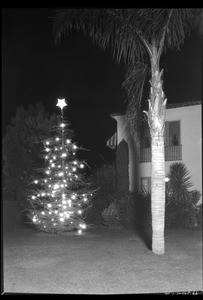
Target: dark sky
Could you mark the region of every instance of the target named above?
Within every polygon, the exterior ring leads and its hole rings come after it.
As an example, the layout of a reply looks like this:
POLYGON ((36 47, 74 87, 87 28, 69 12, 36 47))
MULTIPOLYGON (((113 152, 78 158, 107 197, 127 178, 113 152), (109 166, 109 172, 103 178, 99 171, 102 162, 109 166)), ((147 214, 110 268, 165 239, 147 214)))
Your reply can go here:
MULTIPOLYGON (((114 59, 110 51, 105 51, 92 43, 89 39, 77 33, 63 39, 60 44, 55 45, 52 33, 52 23, 53 9, 29 8, 10 8, 2 10, 2 91, 3 135, 5 131, 5 127, 10 124, 11 118, 15 116, 16 108, 21 105, 25 107, 36 102, 42 102, 48 112, 58 113, 57 98, 65 98, 69 105, 64 111, 70 122, 75 135, 74 139, 80 145, 91 150, 85 155, 91 166, 103 163, 107 160, 111 160, 114 156, 114 151, 106 147, 106 142, 116 130, 116 122, 109 117, 111 113, 122 111, 125 107, 123 101, 121 85, 124 79, 124 64, 118 65, 114 59)), ((170 51, 162 56, 161 62, 164 69, 164 89, 169 103, 200 100, 201 95, 200 80, 201 65, 200 60, 201 52, 200 37, 194 32, 190 37, 186 38, 184 45, 179 52, 170 51)))

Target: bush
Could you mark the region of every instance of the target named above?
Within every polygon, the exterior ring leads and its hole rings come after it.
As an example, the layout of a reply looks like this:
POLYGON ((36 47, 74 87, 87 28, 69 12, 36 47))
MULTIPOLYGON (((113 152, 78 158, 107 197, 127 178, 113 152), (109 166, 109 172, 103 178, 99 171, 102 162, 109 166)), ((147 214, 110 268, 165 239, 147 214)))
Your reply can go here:
POLYGON ((91 223, 95 225, 101 225, 103 222, 102 213, 104 209, 108 207, 110 203, 114 201, 114 199, 112 195, 112 193, 114 193, 116 189, 116 176, 115 163, 110 164, 110 163, 100 167, 99 169, 95 170, 92 174, 88 179, 89 182, 91 182, 90 187, 91 190, 96 190, 96 192, 94 198, 93 198, 91 207, 87 212, 85 218, 87 222, 87 223, 91 223))
POLYGON ((117 150, 116 160, 117 172, 117 188, 119 191, 123 191, 128 192, 129 190, 129 153, 128 146, 125 140, 122 140, 119 144, 117 150))
POLYGON ((107 208, 103 211, 102 215, 104 224, 110 227, 119 227, 127 229, 131 229, 135 228, 136 218, 136 195, 135 193, 116 191, 113 193, 111 193, 112 200, 113 200, 107 208))
POLYGON ((201 196, 200 192, 195 190, 189 190, 192 186, 191 179, 189 172, 186 167, 183 163, 173 163, 170 167, 169 172, 167 177, 170 179, 167 185, 166 190, 166 201, 165 220, 165 224, 166 228, 192 228, 197 227, 200 222, 201 218, 199 211, 199 209, 196 204, 199 200, 201 196))
POLYGON ((42 104, 36 103, 35 107, 30 105, 26 110, 22 107, 17 108, 15 116, 11 121, 11 125, 7 126, 5 134, 3 138, 3 157, 4 161, 3 170, 3 186, 5 195, 11 200, 17 201, 20 208, 25 210, 28 206, 27 197, 29 193, 29 188, 28 186, 33 179, 37 177, 37 171, 43 165, 43 161, 39 154, 43 146, 42 140, 44 140, 49 132, 58 123, 58 115, 52 115, 46 112, 42 104))
POLYGON ((201 225, 201 207, 196 206, 196 204, 200 198, 200 196, 201 196, 199 191, 193 190, 195 191, 190 191, 185 198, 185 201, 176 202, 171 194, 171 196, 166 195, 166 203, 165 220, 165 224, 166 228, 191 228, 200 227, 201 225))

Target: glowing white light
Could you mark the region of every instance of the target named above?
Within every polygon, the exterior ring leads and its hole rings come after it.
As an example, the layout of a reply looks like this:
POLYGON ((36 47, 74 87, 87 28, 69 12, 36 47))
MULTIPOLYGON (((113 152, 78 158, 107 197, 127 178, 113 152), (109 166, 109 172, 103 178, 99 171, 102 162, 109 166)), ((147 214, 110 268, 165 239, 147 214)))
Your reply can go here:
POLYGON ((63 209, 66 209, 68 207, 65 205, 64 204, 63 209))
POLYGON ((50 171, 48 170, 47 169, 46 174, 50 174, 50 171))
POLYGON ((32 221, 33 219, 33 222, 36 222, 37 221, 36 217, 33 217, 32 221))
POLYGON ((164 179, 165 182, 169 182, 171 180, 167 177, 165 178, 164 179))
POLYGON ((61 216, 60 221, 63 222, 64 220, 63 216, 62 218, 61 216))
POLYGON ((52 162, 51 167, 55 167, 55 164, 53 163, 52 162))
POLYGON ((37 197, 40 197, 40 194, 37 194, 37 197))
POLYGON ((53 217, 51 220, 52 221, 54 221, 53 217))
POLYGON ((56 146, 54 150, 57 151, 58 149, 56 146))
POLYGON ((53 156, 54 161, 56 158, 56 156, 53 156))
POLYGON ((68 200, 68 204, 70 208, 72 205, 72 204, 71 200, 68 200))
POLYGON ((53 212, 56 214, 58 214, 58 211, 56 210, 53 212))
POLYGON ((77 165, 77 161, 73 161, 73 164, 77 165))
POLYGON ((68 169, 68 166, 66 166, 65 169, 68 169))
POLYGON ((58 136, 55 140, 58 141, 59 141, 59 140, 58 136))
POLYGON ((30 197, 34 200, 36 197, 34 196, 30 197))
POLYGON ((68 173, 68 176, 71 176, 71 173, 68 173))
POLYGON ((61 187, 64 187, 64 184, 61 184, 61 187))
POLYGON ((82 232, 81 228, 79 231, 78 229, 78 234, 81 234, 82 232))
POLYGON ((40 213, 43 215, 45 215, 45 212, 43 211, 40 213))
POLYGON ((50 144, 48 140, 46 143, 46 145, 49 145, 50 144))
POLYGON ((73 149, 77 149, 77 146, 75 145, 73 145, 73 149))
POLYGON ((71 198, 74 199, 77 197, 74 195, 72 195, 71 198))
POLYGON ((48 159, 48 156, 46 154, 45 159, 48 159))
POLYGON ((62 194, 62 198, 64 199, 65 198, 65 194, 62 194))
POLYGON ((50 216, 52 213, 50 210, 49 212, 50 216))
POLYGON ((71 142, 68 138, 66 142, 67 143, 69 144, 71 142))
POLYGON ((38 182, 38 180, 35 180, 34 183, 37 184, 38 182))
POLYGON ((82 214, 82 210, 78 210, 78 214, 82 214))
POLYGON ((50 148, 45 148, 45 151, 49 152, 50 150, 50 148))
POLYGON ((63 107, 67 106, 67 104, 65 102, 65 98, 62 99, 57 99, 58 101, 59 102, 55 105, 58 106, 61 108, 62 111, 63 107))
POLYGON ((80 164, 80 168, 84 168, 84 164, 80 164))
POLYGON ((85 203, 87 200, 86 196, 83 200, 84 200, 85 203))
POLYGON ((64 125, 66 124, 62 123, 61 122, 60 127, 64 128, 66 126, 64 125))
POLYGON ((63 176, 64 174, 65 173, 62 172, 58 173, 58 176, 63 176))
POLYGON ((58 168, 61 168, 61 165, 58 165, 58 168))
POLYGON ((45 196, 45 193, 41 193, 41 196, 45 196))
POLYGON ((76 171, 76 168, 74 166, 72 170, 75 171, 76 171))
POLYGON ((86 225, 84 224, 79 224, 80 227, 84 229, 86 228, 86 225))
POLYGON ((66 200, 62 200, 62 204, 66 204, 68 202, 66 200))
POLYGON ((50 208, 52 207, 52 204, 51 205, 50 203, 46 205, 50 208))
POLYGON ((59 187, 58 183, 57 185, 56 183, 53 188, 56 189, 60 188, 59 187))
POLYGON ((48 187, 51 187, 51 185, 48 185, 48 187))
POLYGON ((47 179, 45 179, 44 181, 46 184, 47 180, 47 179))
POLYGON ((66 153, 62 153, 61 157, 66 157, 68 155, 66 153))

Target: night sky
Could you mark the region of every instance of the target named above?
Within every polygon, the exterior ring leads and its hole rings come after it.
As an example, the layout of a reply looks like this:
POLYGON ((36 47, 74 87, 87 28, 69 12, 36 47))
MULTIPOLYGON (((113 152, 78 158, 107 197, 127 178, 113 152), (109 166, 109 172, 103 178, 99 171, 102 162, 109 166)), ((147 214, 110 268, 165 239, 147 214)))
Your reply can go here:
MULTIPOLYGON (((75 32, 70 36, 62 40, 60 44, 55 45, 52 30, 52 17, 54 13, 53 9, 29 8, 17 8, 13 9, 9 8, 2 11, 2 92, 3 136, 5 133, 5 129, 15 115, 16 109, 21 105, 25 107, 36 102, 42 102, 48 112, 53 113, 60 113, 60 109, 56 106, 57 98, 65 98, 68 105, 64 110, 64 114, 69 120, 75 135, 74 140, 81 146, 90 150, 85 156, 91 167, 102 164, 113 159, 116 151, 106 148, 106 142, 116 130, 116 122, 110 118, 110 114, 123 111, 126 106, 123 100, 123 93, 121 86, 124 79, 125 66, 121 62, 120 66, 113 58, 112 52, 100 48, 92 43, 87 37, 75 32)), ((197 34, 193 33, 186 39, 181 51, 170 51, 162 56, 161 65, 164 69, 164 89, 169 103, 201 100, 201 40, 197 34)))

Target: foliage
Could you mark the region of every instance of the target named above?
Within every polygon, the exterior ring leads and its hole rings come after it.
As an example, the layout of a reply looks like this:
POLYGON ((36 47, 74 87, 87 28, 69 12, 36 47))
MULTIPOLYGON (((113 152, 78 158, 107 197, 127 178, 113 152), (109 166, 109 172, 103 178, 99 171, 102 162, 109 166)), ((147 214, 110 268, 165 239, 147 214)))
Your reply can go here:
POLYGON ((129 154, 128 145, 125 140, 122 140, 119 144, 117 148, 116 162, 117 172, 116 176, 117 182, 116 181, 117 189, 120 191, 124 191, 128 192, 129 190, 129 154))
POLYGON ((91 184, 89 189, 95 190, 97 191, 92 201, 92 205, 91 210, 87 211, 86 218, 87 222, 90 223, 97 225, 102 224, 103 221, 102 217, 102 213, 105 208, 113 201, 112 194, 116 189, 116 176, 115 163, 109 164, 111 163, 109 163, 102 166, 98 169, 94 170, 88 180, 91 184))
POLYGON ((115 191, 115 192, 111 194, 112 200, 113 200, 107 208, 103 211, 102 215, 104 220, 104 224, 110 227, 118 227, 128 229, 135 229, 136 225, 137 225, 136 216, 136 207, 138 199, 138 194, 124 191, 115 191))
POLYGON ((34 106, 30 106, 26 109, 22 107, 17 108, 15 116, 12 120, 10 125, 7 127, 5 136, 3 138, 3 156, 4 160, 3 171, 4 178, 3 179, 4 191, 6 198, 17 201, 19 205, 23 210, 27 205, 26 199, 28 190, 28 184, 32 181, 36 174, 36 170, 42 167, 43 163, 41 157, 39 157, 39 153, 41 150, 43 145, 41 142, 53 128, 54 128, 58 121, 58 117, 56 115, 47 113, 41 103, 38 103, 34 106))
POLYGON ((76 152, 79 147, 68 138, 68 128, 62 128, 67 126, 62 117, 62 124, 58 124, 55 135, 51 138, 47 138, 43 141, 44 145, 43 157, 46 162, 44 167, 38 176, 32 183, 35 187, 34 190, 30 190, 30 194, 28 197, 30 207, 27 214, 29 221, 37 230, 54 233, 77 230, 80 235, 86 227, 83 215, 89 204, 89 200, 93 196, 92 191, 89 190, 89 185, 84 179, 84 174, 80 172, 85 166, 84 162, 76 158, 76 152))
POLYGON ((145 8, 115 9, 108 8, 106 9, 63 9, 57 10, 54 19, 53 28, 56 42, 60 41, 63 36, 68 35, 75 29, 82 32, 90 37, 90 38, 104 49, 108 47, 113 48, 113 53, 119 62, 123 57, 126 62, 135 62, 135 59, 141 61, 146 54, 147 48, 143 42, 143 38, 150 44, 152 40, 156 40, 157 45, 160 44, 164 32, 165 35, 165 48, 174 49, 178 49, 183 44, 185 36, 195 26, 200 25, 194 22, 201 13, 201 9, 184 9, 152 8, 145 8))
POLYGON ((60 42, 63 36, 70 35, 73 30, 81 32, 90 37, 93 42, 105 49, 109 47, 113 51, 113 55, 119 63, 123 59, 126 65, 126 72, 123 87, 126 92, 128 103, 127 116, 131 124, 132 135, 136 140, 140 140, 137 134, 140 122, 141 112, 141 102, 143 98, 143 88, 149 74, 150 76, 150 65, 149 61, 152 60, 152 48, 155 47, 157 51, 157 64, 159 64, 160 57, 163 51, 170 49, 179 50, 184 41, 186 34, 189 34, 193 29, 200 28, 202 23, 202 9, 191 9, 183 8, 179 9, 165 8, 139 8, 121 9, 108 8, 106 9, 60 9, 56 11, 53 24, 53 30, 56 42, 60 42))
POLYGON ((181 228, 188 228, 197 226, 199 217, 199 210, 196 204, 199 200, 201 196, 199 191, 189 189, 194 185, 191 182, 191 177, 189 176, 189 172, 186 167, 183 163, 174 163, 170 165, 169 172, 167 176, 169 179, 166 190, 166 227, 181 228))

